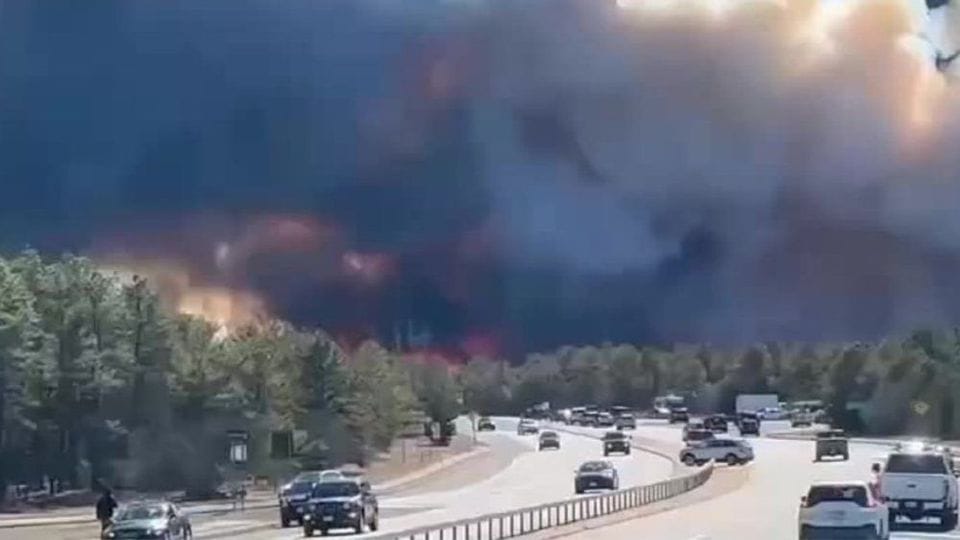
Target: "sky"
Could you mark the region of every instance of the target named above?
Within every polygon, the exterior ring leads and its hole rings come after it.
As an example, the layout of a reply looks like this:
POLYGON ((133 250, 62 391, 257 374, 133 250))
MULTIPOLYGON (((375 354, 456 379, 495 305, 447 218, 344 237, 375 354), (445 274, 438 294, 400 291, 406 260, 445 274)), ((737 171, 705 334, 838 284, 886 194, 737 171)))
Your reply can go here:
POLYGON ((388 342, 408 334, 458 354, 513 354, 578 343, 866 339, 960 320, 960 214, 954 212, 960 189, 954 140, 960 135, 953 65, 936 70, 935 55, 959 49, 960 11, 949 2, 928 13, 923 2, 896 0, 829 1, 507 0, 230 0, 149 2, 105 1, 90 5, 27 0, 0 4, 0 248, 11 253, 30 245, 51 254, 68 250, 88 255, 105 267, 148 274, 176 308, 233 325, 267 314, 326 329, 347 341, 373 336, 388 342))

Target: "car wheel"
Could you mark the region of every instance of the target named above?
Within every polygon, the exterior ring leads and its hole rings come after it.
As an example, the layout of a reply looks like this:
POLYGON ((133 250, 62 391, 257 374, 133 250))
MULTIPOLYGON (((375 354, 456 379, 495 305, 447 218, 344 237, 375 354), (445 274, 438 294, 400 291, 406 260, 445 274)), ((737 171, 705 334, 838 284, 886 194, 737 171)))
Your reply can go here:
POLYGON ((584 493, 584 490, 578 487, 575 487, 575 494, 580 495, 584 493))
POLYGON ((730 466, 734 466, 735 464, 736 466, 739 461, 736 455, 731 453, 726 456, 726 463, 730 466))
POLYGON ((311 526, 307 525, 308 526, 304 526, 303 533, 304 531, 304 536, 309 537, 313 537, 314 533, 314 529, 311 526))
POLYGON ((288 528, 290 525, 290 521, 287 517, 283 516, 281 516, 281 527, 284 528, 288 528))
POLYGON ((696 465, 697 461, 695 457, 691 454, 686 454, 688 455, 684 456, 682 460, 684 464, 691 467, 696 465))

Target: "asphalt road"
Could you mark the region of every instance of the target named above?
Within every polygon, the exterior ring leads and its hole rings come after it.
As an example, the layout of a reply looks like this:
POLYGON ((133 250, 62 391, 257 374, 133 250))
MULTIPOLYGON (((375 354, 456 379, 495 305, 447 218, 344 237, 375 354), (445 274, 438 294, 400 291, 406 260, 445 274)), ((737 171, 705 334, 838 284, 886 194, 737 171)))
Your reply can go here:
MULTIPOLYGON (((812 482, 828 480, 869 479, 871 465, 885 453, 884 447, 871 444, 851 444, 850 461, 813 462, 813 441, 784 440, 750 437, 757 458, 750 468, 748 481, 740 488, 712 499, 613 525, 571 535, 571 539, 602 538, 606 540, 653 538, 660 540, 749 540, 761 538, 766 540, 797 539, 796 519, 799 500, 812 482)), ((898 524, 892 537, 899 540, 914 539, 960 539, 960 531, 941 532, 932 524, 898 524)), ((679 440, 679 428, 659 423, 642 425, 638 431, 646 437, 675 442, 679 440)), ((774 431, 790 429, 786 422, 766 422, 763 431, 774 431)))
MULTIPOLYGON (((497 473, 472 484, 413 494, 401 494, 382 497, 380 503, 383 508, 406 509, 409 513, 388 518, 385 513, 381 523, 381 533, 396 532, 426 525, 555 501, 573 497, 573 470, 586 460, 603 459, 601 443, 593 438, 565 433, 561 433, 561 450, 537 452, 535 436, 521 437, 515 434, 516 419, 496 419, 497 431, 478 435, 493 448, 519 444, 527 451, 518 454, 509 466, 497 473)), ((673 469, 672 462, 661 457, 635 450, 630 456, 608 456, 618 469, 622 487, 652 483, 669 477, 673 469)), ((303 537, 300 531, 272 528, 230 537, 245 540, 283 540, 303 537)))
MULTIPOLYGON (((561 450, 537 452, 536 436, 516 436, 516 419, 496 419, 498 431, 478 434, 478 439, 491 447, 490 452, 427 478, 380 495, 381 517, 381 532, 399 531, 431 524, 565 499, 573 496, 573 472, 584 460, 603 459, 601 443, 595 439, 574 434, 561 433, 561 450)), ((247 540, 271 540, 301 538, 303 533, 297 528, 283 529, 279 527, 276 508, 233 513, 192 516, 196 539, 228 538, 247 540)), ((621 486, 625 487, 656 482, 669 476, 673 470, 673 463, 661 457, 635 450, 631 456, 610 456, 620 474, 621 486)), ((93 540, 99 535, 95 525, 37 527, 0 530, 0 540, 93 540)))

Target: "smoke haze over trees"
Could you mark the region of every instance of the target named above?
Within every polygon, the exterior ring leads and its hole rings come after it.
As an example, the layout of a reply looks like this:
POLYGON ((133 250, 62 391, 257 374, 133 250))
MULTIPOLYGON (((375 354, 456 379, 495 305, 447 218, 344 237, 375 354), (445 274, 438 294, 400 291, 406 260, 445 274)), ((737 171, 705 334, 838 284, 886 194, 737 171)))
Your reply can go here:
MULTIPOLYGON (((719 15, 705 2, 676 2, 679 7, 650 11, 629 0, 423 1, 346 0, 269 2, 234 0, 150 2, 102 1, 94 5, 24 0, 0 5, 0 246, 80 251, 103 263, 176 276, 175 295, 188 296, 199 287, 226 297, 228 317, 260 309, 356 342, 372 335, 391 342, 398 328, 412 328, 430 344, 470 354, 543 350, 570 342, 702 340, 748 343, 754 340, 871 338, 929 323, 952 323, 960 319, 958 216, 958 94, 934 68, 932 46, 917 37, 924 29, 922 1, 744 3, 719 15), (817 6, 849 7, 847 18, 833 18, 817 6)), ((949 38, 955 16, 938 29, 949 38)))

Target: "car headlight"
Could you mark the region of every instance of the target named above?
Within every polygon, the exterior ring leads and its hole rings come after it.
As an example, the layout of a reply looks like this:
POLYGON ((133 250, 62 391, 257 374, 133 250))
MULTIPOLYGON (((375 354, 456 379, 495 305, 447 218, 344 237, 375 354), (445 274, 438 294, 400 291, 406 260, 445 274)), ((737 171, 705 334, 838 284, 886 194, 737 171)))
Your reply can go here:
POLYGON ((612 470, 606 470, 602 473, 607 477, 611 477, 611 479, 614 475, 614 471, 612 470))
POLYGON ((150 533, 154 536, 161 536, 166 533, 166 528, 154 528, 150 533))
POLYGON ((103 535, 107 538, 114 538, 116 537, 116 533, 113 531, 106 531, 103 535))

